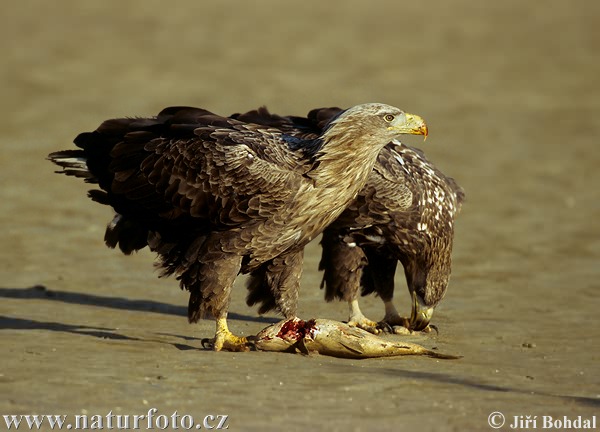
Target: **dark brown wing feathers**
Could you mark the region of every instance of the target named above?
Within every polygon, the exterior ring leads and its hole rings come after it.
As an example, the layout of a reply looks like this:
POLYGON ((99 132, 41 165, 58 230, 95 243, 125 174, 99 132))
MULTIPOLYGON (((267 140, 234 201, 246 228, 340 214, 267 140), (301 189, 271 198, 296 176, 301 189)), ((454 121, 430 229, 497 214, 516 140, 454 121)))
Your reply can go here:
POLYGON ((156 118, 129 118, 104 121, 96 131, 79 134, 74 143, 81 149, 54 153, 49 156, 63 167, 66 174, 84 177, 89 183, 97 183, 101 190, 90 191, 90 197, 97 202, 110 205, 123 217, 107 228, 106 242, 111 247, 118 245, 126 254, 145 246, 149 231, 164 232, 167 225, 174 240, 191 235, 184 233, 194 225, 194 231, 202 230, 202 225, 191 219, 207 220, 205 230, 234 226, 271 214, 285 201, 302 171, 301 155, 289 151, 278 139, 279 131, 218 116, 206 110, 187 107, 169 107, 160 112, 156 118), (258 197, 266 190, 273 201, 263 203, 258 197))

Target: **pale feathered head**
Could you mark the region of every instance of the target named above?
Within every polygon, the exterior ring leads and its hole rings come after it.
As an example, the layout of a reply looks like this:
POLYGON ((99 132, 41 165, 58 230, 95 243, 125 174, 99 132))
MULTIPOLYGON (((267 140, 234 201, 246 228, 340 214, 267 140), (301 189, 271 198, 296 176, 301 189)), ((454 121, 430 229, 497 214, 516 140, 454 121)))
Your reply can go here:
POLYGON ((378 103, 369 103, 354 106, 342 112, 330 121, 326 128, 325 134, 350 134, 358 136, 367 136, 370 141, 381 143, 382 146, 386 144, 393 139, 403 134, 422 135, 427 138, 428 132, 427 126, 422 118, 416 115, 407 113, 400 109, 389 105, 378 103))

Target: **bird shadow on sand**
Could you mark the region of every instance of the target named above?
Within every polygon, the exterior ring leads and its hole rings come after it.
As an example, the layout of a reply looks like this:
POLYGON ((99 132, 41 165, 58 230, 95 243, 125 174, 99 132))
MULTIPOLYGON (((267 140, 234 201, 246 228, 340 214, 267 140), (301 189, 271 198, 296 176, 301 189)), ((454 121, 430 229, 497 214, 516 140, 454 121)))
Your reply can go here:
MULTIPOLYGON (((36 285, 28 288, 0 288, 0 298, 5 298, 29 300, 43 300, 60 302, 70 304, 88 305, 121 310, 155 313, 187 317, 187 307, 148 300, 139 300, 120 297, 101 296, 93 294, 51 290, 41 285, 36 285)), ((200 349, 200 338, 167 333, 156 333, 156 338, 148 337, 140 337, 122 334, 116 329, 101 327, 69 324, 53 321, 42 321, 26 318, 10 316, 0 316, 0 330, 42 330, 90 336, 103 339, 166 343, 180 350, 193 350, 200 349), (172 342, 172 338, 183 340, 187 343, 172 342), (187 342, 193 343, 197 341, 196 346, 190 345, 187 342)), ((257 317, 234 313, 229 313, 229 319, 271 324, 280 320, 272 317, 257 317)))
MULTIPOLYGON (((147 342, 157 342, 169 344, 180 350, 195 350, 200 349, 195 346, 179 343, 170 342, 162 340, 157 340, 150 338, 142 338, 120 334, 114 329, 103 327, 67 324, 53 321, 45 321, 5 316, 0 316, 0 330, 41 330, 90 336, 102 339, 147 342)), ((188 340, 201 340, 198 338, 186 337, 177 335, 167 335, 182 338, 188 340)))
MULTIPOLYGON (((36 285, 26 288, 0 288, 0 298, 27 299, 41 299, 72 304, 88 305, 116 309, 132 311, 147 312, 187 317, 187 307, 149 300, 139 300, 120 297, 105 296, 101 296, 93 294, 51 290, 42 285, 36 285)), ((229 312, 228 319, 233 320, 254 322, 270 324, 277 323, 280 319, 272 317, 246 315, 233 312, 229 312)))

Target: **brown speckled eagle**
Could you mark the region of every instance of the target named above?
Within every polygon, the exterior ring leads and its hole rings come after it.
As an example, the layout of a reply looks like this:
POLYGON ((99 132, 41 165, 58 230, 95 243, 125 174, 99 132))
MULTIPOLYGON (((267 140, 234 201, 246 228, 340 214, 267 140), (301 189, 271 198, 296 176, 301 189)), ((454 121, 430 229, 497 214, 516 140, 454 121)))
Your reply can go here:
MULTIPOLYGON (((464 192, 453 179, 446 176, 431 163, 420 150, 392 140, 379 154, 374 168, 366 184, 352 203, 323 233, 320 269, 324 271, 323 285, 326 290, 325 298, 330 301, 336 298, 348 301, 350 308, 349 323, 375 333, 380 332, 382 327, 400 326, 413 330, 423 330, 427 328, 435 308, 445 295, 451 271, 451 256, 455 219, 464 198, 464 192), (411 318, 400 317, 393 303, 394 277, 398 260, 402 263, 412 300, 411 318), (358 299, 362 287, 362 295, 376 292, 385 303, 385 316, 379 324, 365 317, 359 308, 358 299)), ((338 108, 317 109, 310 112, 308 118, 276 116, 263 108, 236 116, 242 120, 276 127, 290 134, 307 139, 318 136, 329 120, 342 111, 338 108)), ((248 304, 262 302, 261 313, 275 306, 268 292, 268 279, 264 277, 264 268, 254 272, 249 287, 248 304)))
POLYGON ((188 316, 190 322, 196 322, 207 313, 216 318, 216 333, 213 344, 215 350, 247 350, 247 340, 230 333, 226 321, 231 289, 237 274, 267 269, 274 304, 286 319, 295 316, 304 246, 343 212, 367 181, 379 152, 388 141, 402 134, 428 134, 422 119, 385 104, 371 103, 356 106, 330 117, 318 134, 305 139, 275 128, 217 115, 202 109, 182 107, 167 108, 153 118, 130 118, 105 121, 96 131, 81 134, 74 140, 79 150, 68 150, 51 153, 48 159, 63 168, 62 173, 82 178, 100 188, 88 192, 93 201, 113 207, 117 215, 106 228, 105 241, 110 248, 118 246, 126 255, 147 246, 158 255, 163 275, 176 275, 182 286, 190 292, 188 316))

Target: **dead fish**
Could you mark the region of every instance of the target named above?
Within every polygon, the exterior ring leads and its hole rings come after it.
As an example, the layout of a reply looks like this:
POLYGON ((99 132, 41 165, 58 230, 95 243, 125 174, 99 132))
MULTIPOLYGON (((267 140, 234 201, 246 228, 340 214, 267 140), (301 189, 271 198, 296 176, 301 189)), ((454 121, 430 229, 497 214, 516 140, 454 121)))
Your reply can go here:
POLYGON ((254 344, 257 350, 266 351, 311 353, 315 352, 325 355, 344 358, 353 358, 357 359, 409 355, 422 355, 442 359, 457 359, 462 357, 439 353, 414 343, 392 341, 388 341, 359 328, 350 326, 341 322, 325 319, 313 319, 305 321, 298 318, 293 318, 267 327, 257 334, 254 344))

